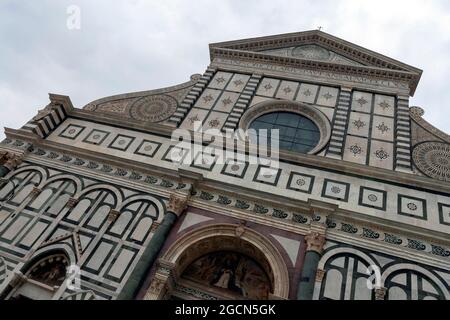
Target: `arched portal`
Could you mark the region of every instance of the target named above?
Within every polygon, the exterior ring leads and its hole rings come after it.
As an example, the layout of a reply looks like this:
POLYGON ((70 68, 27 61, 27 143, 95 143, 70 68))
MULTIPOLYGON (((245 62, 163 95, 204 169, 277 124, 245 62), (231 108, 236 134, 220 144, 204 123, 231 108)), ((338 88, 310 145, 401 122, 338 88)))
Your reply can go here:
POLYGON ((70 259, 63 250, 56 250, 43 254, 39 254, 22 268, 21 273, 16 274, 15 281, 10 284, 13 288, 6 299, 14 300, 20 299, 43 300, 51 300, 57 291, 63 284, 67 275, 67 269, 70 264, 70 259))
POLYGON ((160 259, 158 267, 146 295, 145 299, 161 299, 173 297, 184 299, 253 299, 257 300, 266 299, 288 299, 289 289, 289 278, 287 268, 280 253, 266 237, 252 230, 236 225, 222 224, 207 226, 189 233, 175 241, 160 259))

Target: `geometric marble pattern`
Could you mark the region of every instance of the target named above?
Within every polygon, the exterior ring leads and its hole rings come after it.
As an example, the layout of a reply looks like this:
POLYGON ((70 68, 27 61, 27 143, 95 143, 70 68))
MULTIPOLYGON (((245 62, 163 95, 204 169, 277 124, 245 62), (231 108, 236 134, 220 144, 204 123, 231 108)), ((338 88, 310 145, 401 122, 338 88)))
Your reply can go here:
POLYGON ((161 143, 147 140, 143 140, 142 142, 135 152, 135 154, 136 154, 149 157, 154 157, 154 156, 161 146, 161 143))
POLYGON ((366 187, 361 187, 360 192, 359 205, 367 207, 379 209, 384 211, 386 210, 387 202, 387 193, 386 191, 374 189, 366 187))
POLYGON ((244 178, 246 172, 249 165, 249 163, 247 162, 240 161, 238 160, 228 159, 221 173, 225 175, 231 176, 233 177, 244 178))
POLYGON ((427 220, 427 215, 426 200, 408 196, 400 195, 398 197, 398 214, 423 220, 427 220))
POLYGON ((228 91, 237 92, 239 93, 243 91, 248 82, 250 78, 250 76, 241 74, 235 74, 228 85, 226 89, 228 91))
POLYGON ((218 157, 210 154, 199 152, 194 159, 193 163, 191 164, 191 168, 192 167, 205 170, 212 171, 213 168, 218 157))
POLYGON ((109 147, 110 148, 123 151, 127 150, 128 148, 135 139, 134 137, 133 137, 122 135, 119 134, 110 144, 109 147))
POLYGON ((106 132, 101 130, 93 129, 83 141, 84 142, 92 144, 98 145, 102 144, 109 134, 109 132, 106 132))
POLYGON ((315 179, 314 176, 293 172, 291 174, 288 182, 287 189, 293 190, 305 193, 311 194, 315 179))
POLYGON ((273 186, 277 185, 281 172, 281 169, 277 169, 266 166, 260 165, 257 170, 254 179, 254 181, 266 184, 273 185, 273 186))
POLYGON ((370 149, 370 165, 376 167, 392 170, 393 166, 394 151, 394 147, 392 143, 383 142, 372 139, 370 149))
POLYGON ((350 184, 342 182, 325 179, 322 193, 322 197, 348 202, 350 188, 350 184))
POLYGON ((225 72, 220 72, 220 71, 215 74, 215 75, 208 86, 210 88, 219 89, 223 90, 228 84, 233 74, 225 72))
POLYGON ((346 140, 344 153, 343 160, 355 163, 366 164, 367 158, 367 143, 368 143, 366 138, 357 137, 348 135, 346 140))
POLYGON ((302 102, 312 104, 315 102, 317 94, 319 87, 316 85, 306 84, 302 83, 298 94, 296 100, 302 102))
POLYGON ((350 118, 348 128, 348 134, 360 136, 364 137, 368 137, 369 135, 370 123, 370 116, 371 115, 357 112, 351 112, 350 114, 350 118))
POLYGON ((257 95, 261 96, 270 97, 274 97, 275 93, 277 90, 280 83, 280 80, 268 78, 263 78, 263 79, 260 84, 256 93, 257 95))
POLYGON ((85 127, 72 124, 68 126, 67 127, 67 128, 58 135, 61 137, 62 137, 75 140, 82 132, 85 128, 85 127))
POLYGON ((371 113, 373 95, 369 93, 363 92, 354 91, 353 93, 352 106, 352 110, 360 112, 369 113, 371 113))
POLYGON ((377 116, 373 116, 372 131, 372 138, 381 140, 392 141, 394 140, 394 120, 393 118, 389 118, 377 116))
POLYGON ((394 117, 395 111, 395 98, 393 97, 381 95, 375 95, 375 100, 374 113, 378 115, 388 116, 390 117, 394 117))
POLYGON ((441 224, 445 225, 450 226, 450 204, 445 204, 439 203, 439 220, 441 224))
POLYGON ((322 106, 335 107, 339 93, 339 90, 335 88, 325 87, 321 87, 317 100, 317 104, 322 106))
POLYGON ((282 81, 280 85, 277 93, 276 98, 288 100, 293 100, 295 95, 296 95, 298 87, 298 82, 282 81))

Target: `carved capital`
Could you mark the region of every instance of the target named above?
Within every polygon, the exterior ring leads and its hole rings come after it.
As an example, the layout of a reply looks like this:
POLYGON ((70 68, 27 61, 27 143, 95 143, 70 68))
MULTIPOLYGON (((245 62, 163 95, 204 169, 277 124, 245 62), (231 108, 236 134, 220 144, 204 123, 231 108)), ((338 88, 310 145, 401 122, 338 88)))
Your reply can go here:
POLYGON ((375 289, 375 299, 378 300, 385 300, 385 297, 387 292, 387 288, 381 287, 383 288, 379 288, 375 289))
POLYGON ((23 159, 23 155, 14 154, 12 153, 8 153, 5 158, 5 163, 2 165, 11 171, 12 171, 17 168, 16 167, 22 163, 23 159))
POLYGON ((158 278, 154 278, 151 283, 149 288, 144 298, 144 300, 159 300, 159 298, 165 294, 166 289, 166 285, 167 279, 166 281, 162 279, 158 278))
POLYGON ((19 272, 15 272, 9 284, 10 286, 14 288, 20 286, 27 281, 27 278, 23 273, 19 272))
POLYGON ((326 242, 326 239, 324 235, 316 232, 312 232, 306 236, 305 239, 307 246, 307 251, 314 251, 320 254, 323 252, 323 248, 326 242))
POLYGON ((74 198, 70 198, 67 203, 67 205, 66 203, 67 207, 72 209, 78 204, 79 200, 74 198))
POLYGON ((113 222, 115 222, 119 216, 120 214, 120 212, 114 209, 111 209, 108 215, 108 221, 113 222))
POLYGON ((181 193, 172 193, 170 196, 168 206, 168 212, 172 212, 178 216, 180 216, 186 208, 189 197, 187 194, 181 193))
POLYGON ((315 282, 316 281, 317 282, 322 282, 325 275, 326 271, 322 269, 317 269, 316 274, 315 282))
POLYGON ((156 232, 157 228, 159 227, 160 223, 159 223, 155 221, 154 221, 151 227, 151 231, 152 233, 156 232))
POLYGON ((35 187, 34 187, 30 193, 30 197, 33 199, 35 199, 42 191, 42 189, 35 187))
POLYGON ((9 180, 4 178, 0 178, 0 188, 1 188, 6 184, 7 184, 9 180))

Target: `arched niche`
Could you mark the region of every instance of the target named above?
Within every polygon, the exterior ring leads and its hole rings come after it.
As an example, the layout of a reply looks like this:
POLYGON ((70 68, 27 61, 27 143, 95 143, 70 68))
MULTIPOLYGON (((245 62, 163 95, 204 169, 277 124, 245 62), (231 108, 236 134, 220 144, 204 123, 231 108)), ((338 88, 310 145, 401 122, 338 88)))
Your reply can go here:
POLYGON ((12 288, 7 297, 10 300, 19 300, 23 299, 34 300, 52 300, 60 287, 63 286, 67 276, 67 270, 72 261, 64 250, 57 249, 39 253, 22 267, 20 272, 16 272, 10 284, 12 288))
MULTIPOLYGON (((185 273, 192 264, 197 262, 203 258, 220 253, 234 254, 238 256, 246 258, 260 268, 268 278, 271 298, 288 299, 289 291, 289 277, 286 265, 281 255, 276 247, 264 236, 250 229, 247 229, 240 226, 225 224, 219 225, 210 225, 193 231, 176 240, 172 245, 160 259, 160 265, 167 265, 172 266, 170 273, 172 280, 159 276, 158 272, 164 273, 165 267, 159 268, 151 286, 146 295, 146 299, 160 299, 172 293, 161 292, 168 286, 162 285, 157 285, 162 281, 173 281, 177 283, 185 283, 185 273)), ((238 296, 231 293, 228 296, 226 292, 219 293, 212 285, 210 289, 211 294, 223 298, 231 299, 238 296)), ((220 275, 217 275, 217 280, 219 283, 220 275)), ((221 271, 226 271, 226 267, 221 271)))

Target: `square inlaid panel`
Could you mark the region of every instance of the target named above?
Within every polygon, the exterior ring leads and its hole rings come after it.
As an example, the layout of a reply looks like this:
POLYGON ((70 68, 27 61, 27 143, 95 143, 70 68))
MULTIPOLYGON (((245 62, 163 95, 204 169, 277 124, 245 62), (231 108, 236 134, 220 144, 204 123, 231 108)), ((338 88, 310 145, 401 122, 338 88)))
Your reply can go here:
POLYGON ((135 137, 128 136, 118 134, 110 144, 109 147, 110 148, 123 151, 126 151, 135 139, 135 137))
POLYGON ((323 106, 331 107, 335 107, 336 105, 339 93, 339 90, 335 88, 327 87, 321 87, 318 96, 316 104, 323 106))
POLYGON ((347 202, 349 197, 350 185, 350 184, 342 182, 325 179, 323 188, 322 193, 322 197, 338 200, 341 200, 347 202))
POLYGON ((280 80, 268 78, 264 78, 261 82, 258 87, 258 89, 256 94, 261 96, 270 97, 274 97, 275 93, 277 90, 280 83, 280 80))
POLYGON ((192 161, 191 167, 209 171, 212 171, 214 167, 218 157, 214 155, 206 153, 198 152, 198 153, 195 157, 193 163, 192 161))
MULTIPOLYGON (((186 149, 181 148, 177 146, 170 146, 165 153, 162 159, 164 161, 166 161, 171 162, 175 164, 179 164, 183 162, 186 156, 190 151, 186 149)), ((185 160, 188 161, 189 159, 185 160)))
POLYGON ((58 135, 61 137, 62 137, 74 140, 86 129, 86 128, 87 127, 70 124, 58 135))
POLYGON ((241 74, 235 74, 229 83, 226 89, 226 90, 240 93, 241 92, 243 91, 248 82, 250 78, 250 76, 241 74))
POLYGON ((445 225, 450 226, 450 204, 445 204, 439 203, 439 219, 441 224, 445 225))
POLYGON ((305 193, 310 194, 311 194, 313 188, 315 177, 313 176, 300 173, 292 172, 290 175, 288 183, 287 188, 288 189, 305 193))
POLYGON ((271 185, 276 186, 278 182, 279 178, 281 174, 281 169, 273 168, 266 166, 260 165, 257 170, 255 175, 253 181, 271 185))
POLYGON ((147 140, 143 140, 142 142, 137 149, 135 153, 136 154, 153 158, 161 146, 161 143, 147 140))
POLYGON ((427 220, 426 200, 409 196, 399 195, 398 198, 398 214, 423 220, 427 220))
POLYGON ((222 72, 217 72, 214 77, 211 81, 208 86, 210 88, 219 89, 223 90, 228 84, 230 80, 233 75, 232 73, 222 72))
POLYGON ((385 116, 394 117, 395 111, 395 98, 390 96, 379 95, 375 95, 375 98, 374 113, 380 115, 385 116))
POLYGON ((225 175, 231 176, 233 177, 244 178, 246 172, 249 164, 246 162, 241 161, 232 159, 228 159, 221 173, 225 175))
POLYGON ((372 109, 372 103, 373 95, 369 93, 354 91, 353 94, 352 102, 351 107, 352 110, 360 112, 371 113, 372 109))
POLYGON ((213 110, 223 112, 230 113, 233 108, 239 97, 238 93, 224 91, 219 100, 216 103, 213 110))
POLYGON ((105 131, 94 129, 88 135, 83 141, 84 142, 96 145, 101 145, 110 133, 105 131))
POLYGON ((316 99, 317 93, 319 88, 317 85, 305 84, 301 84, 296 99, 296 101, 304 102, 305 103, 314 104, 316 99))
POLYGON ((365 187, 361 187, 360 190, 359 201, 359 205, 362 206, 371 208, 375 208, 381 210, 386 211, 387 201, 387 193, 386 191, 365 187))

